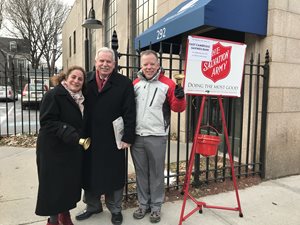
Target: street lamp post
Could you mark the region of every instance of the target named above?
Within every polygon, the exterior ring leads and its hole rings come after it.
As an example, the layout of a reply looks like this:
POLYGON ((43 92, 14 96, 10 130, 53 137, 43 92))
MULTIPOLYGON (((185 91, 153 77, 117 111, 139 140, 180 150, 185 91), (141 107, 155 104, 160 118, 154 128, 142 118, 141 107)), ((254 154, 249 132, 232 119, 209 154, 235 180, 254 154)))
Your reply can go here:
POLYGON ((84 42, 85 56, 85 71, 88 72, 89 70, 89 46, 88 34, 88 30, 86 27, 85 32, 85 38, 84 42))
POLYGON ((87 73, 89 70, 90 55, 89 54, 89 30, 92 29, 99 29, 103 26, 101 21, 96 19, 95 18, 95 11, 93 7, 93 0, 91 0, 91 7, 89 11, 89 13, 87 16, 87 0, 85 2, 85 20, 83 24, 82 25, 85 29, 85 39, 84 43, 85 51, 85 69, 87 73))

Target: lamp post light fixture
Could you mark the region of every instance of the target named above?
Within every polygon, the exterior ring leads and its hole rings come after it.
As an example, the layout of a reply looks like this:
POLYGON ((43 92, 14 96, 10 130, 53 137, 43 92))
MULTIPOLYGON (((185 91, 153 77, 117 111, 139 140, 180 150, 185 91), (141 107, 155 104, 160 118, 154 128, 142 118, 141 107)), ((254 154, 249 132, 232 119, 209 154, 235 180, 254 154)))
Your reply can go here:
POLYGON ((87 73, 89 70, 89 57, 90 59, 89 52, 89 29, 98 29, 102 28, 103 25, 101 21, 96 19, 95 18, 95 11, 93 7, 93 0, 91 0, 91 7, 87 18, 87 0, 85 0, 85 20, 83 24, 82 25, 85 29, 85 42, 84 40, 85 46, 85 69, 87 73))
POLYGON ((93 0, 91 0, 91 7, 89 11, 88 18, 87 17, 87 0, 86 3, 86 18, 83 24, 81 25, 85 28, 90 29, 97 29, 102 28, 103 25, 101 21, 96 19, 95 18, 95 11, 93 7, 93 0))

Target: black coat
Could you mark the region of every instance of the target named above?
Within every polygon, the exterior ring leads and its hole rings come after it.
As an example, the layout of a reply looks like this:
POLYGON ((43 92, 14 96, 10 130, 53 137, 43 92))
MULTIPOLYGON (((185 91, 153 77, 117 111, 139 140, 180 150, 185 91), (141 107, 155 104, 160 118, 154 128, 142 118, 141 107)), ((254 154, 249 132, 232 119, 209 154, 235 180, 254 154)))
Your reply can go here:
POLYGON ((133 143, 135 138, 135 130, 136 110, 134 92, 133 86, 131 80, 121 74, 113 73, 107 81, 101 92, 98 92, 98 90, 94 71, 87 80, 87 94, 85 107, 87 119, 86 135, 91 137, 91 146, 89 150, 84 153, 84 189, 96 194, 102 194, 123 188, 125 181, 125 151, 117 149, 113 129, 112 122, 122 115, 124 122, 124 134, 122 140, 127 143, 133 143))
POLYGON ((81 196, 82 176, 82 147, 78 144, 79 138, 82 133, 83 121, 79 107, 68 92, 62 85, 58 85, 54 89, 49 91, 45 94, 40 107, 40 129, 37 141, 37 164, 39 184, 36 210, 36 214, 43 216, 55 215, 76 207, 76 203, 80 200, 81 196))

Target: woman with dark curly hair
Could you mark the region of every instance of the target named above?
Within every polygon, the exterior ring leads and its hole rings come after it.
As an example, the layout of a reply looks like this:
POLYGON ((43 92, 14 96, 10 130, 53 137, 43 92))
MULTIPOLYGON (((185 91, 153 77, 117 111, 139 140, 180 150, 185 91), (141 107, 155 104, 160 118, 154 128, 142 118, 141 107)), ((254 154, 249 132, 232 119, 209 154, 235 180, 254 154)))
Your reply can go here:
POLYGON ((79 140, 82 135, 83 124, 84 96, 82 92, 85 81, 85 72, 83 68, 78 66, 74 66, 69 68, 66 74, 62 73, 56 76, 53 76, 51 80, 55 87, 44 95, 40 108, 40 128, 37 143, 37 166, 39 183, 36 210, 35 213, 41 216, 50 216, 46 225, 73 225, 70 215, 69 210, 75 208, 77 203, 81 198, 81 192, 82 182, 81 178, 82 164, 82 156, 83 150, 81 145, 79 145, 79 140))

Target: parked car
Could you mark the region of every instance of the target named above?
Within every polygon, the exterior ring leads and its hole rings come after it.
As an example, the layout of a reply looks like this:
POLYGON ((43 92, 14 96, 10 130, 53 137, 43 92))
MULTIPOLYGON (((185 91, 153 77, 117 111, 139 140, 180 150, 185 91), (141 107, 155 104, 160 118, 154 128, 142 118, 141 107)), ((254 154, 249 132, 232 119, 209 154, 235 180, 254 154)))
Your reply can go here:
POLYGON ((38 107, 42 99, 44 93, 48 91, 48 86, 44 84, 44 85, 39 83, 37 84, 31 83, 27 83, 24 87, 22 94, 22 108, 25 109, 32 106, 38 107))
POLYGON ((1 85, 0 88, 0 100, 3 101, 3 100, 6 101, 13 101, 18 99, 18 97, 17 93, 13 90, 12 86, 8 85, 4 86, 6 85, 1 85))

